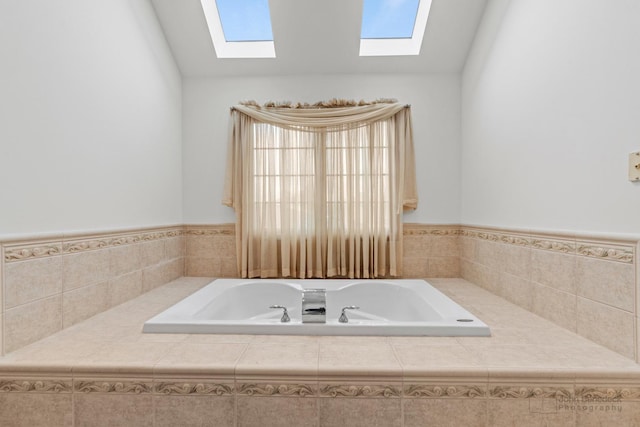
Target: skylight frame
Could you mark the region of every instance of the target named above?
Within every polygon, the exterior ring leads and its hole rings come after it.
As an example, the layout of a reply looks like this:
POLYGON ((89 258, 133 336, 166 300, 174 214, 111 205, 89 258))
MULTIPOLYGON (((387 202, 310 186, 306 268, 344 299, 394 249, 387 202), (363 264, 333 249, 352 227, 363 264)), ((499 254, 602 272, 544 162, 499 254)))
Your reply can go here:
POLYGON ((228 42, 225 37, 217 6, 215 0, 200 0, 209 31, 211 36, 216 54, 217 58, 276 58, 275 48, 275 44, 273 40, 267 41, 238 41, 228 42))
POLYGON ((411 38, 384 38, 374 39, 370 38, 366 39, 361 38, 359 56, 404 56, 419 55, 421 48, 432 2, 432 0, 420 0, 418 6, 413 32, 411 38))

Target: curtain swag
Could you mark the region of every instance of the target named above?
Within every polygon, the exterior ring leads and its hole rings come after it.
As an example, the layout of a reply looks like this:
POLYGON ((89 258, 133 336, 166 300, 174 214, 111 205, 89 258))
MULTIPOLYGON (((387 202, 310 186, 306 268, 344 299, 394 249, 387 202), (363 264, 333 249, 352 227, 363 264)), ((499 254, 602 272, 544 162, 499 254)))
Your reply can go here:
POLYGON ((369 103, 335 99, 327 102, 319 102, 314 104, 268 103, 262 106, 252 101, 241 103, 233 107, 231 112, 238 111, 258 121, 288 129, 309 132, 337 132, 366 126, 373 122, 388 118, 405 109, 410 109, 408 105, 399 104, 393 100, 379 100, 369 103))

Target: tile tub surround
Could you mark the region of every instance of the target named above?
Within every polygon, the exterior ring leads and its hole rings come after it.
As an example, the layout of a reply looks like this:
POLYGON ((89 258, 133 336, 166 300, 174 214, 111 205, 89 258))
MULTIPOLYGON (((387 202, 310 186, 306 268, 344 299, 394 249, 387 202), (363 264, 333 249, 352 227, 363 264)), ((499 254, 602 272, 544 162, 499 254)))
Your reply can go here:
POLYGON ((568 235, 470 227, 462 226, 460 233, 460 269, 462 277, 546 319, 630 358, 640 361, 639 340, 639 307, 638 240, 609 238, 580 235, 568 235))
POLYGON ((461 425, 476 426, 551 425, 558 426, 619 425, 630 426, 640 418, 640 366, 620 355, 556 325, 462 279, 431 279, 434 285, 488 323, 495 334, 491 337, 307 337, 226 335, 141 334, 142 322, 209 282, 209 278, 182 278, 154 289, 127 302, 0 358, 0 425, 58 426, 111 425, 127 426, 200 425, 229 426, 388 426, 461 425))
POLYGON ((3 343, 0 354, 9 352, 41 339, 184 275, 184 239, 182 226, 140 229, 121 232, 63 235, 0 242, 2 257, 0 277, 2 283, 0 295, 0 338, 3 343))
MULTIPOLYGON (((630 357, 640 357, 640 320, 638 282, 638 241, 452 225, 433 225, 404 223, 404 277, 464 277, 560 325, 630 357)), ((0 294, 0 341, 5 334, 5 351, 10 351, 101 311, 175 277, 180 269, 188 276, 236 277, 235 228, 233 224, 189 225, 80 236, 62 236, 0 243, 4 252, 0 264, 0 280, 9 273, 9 283, 0 294), (164 240, 165 258, 156 265, 144 266, 159 260, 161 250, 157 239, 164 240), (38 320, 46 316, 46 323, 38 320)))

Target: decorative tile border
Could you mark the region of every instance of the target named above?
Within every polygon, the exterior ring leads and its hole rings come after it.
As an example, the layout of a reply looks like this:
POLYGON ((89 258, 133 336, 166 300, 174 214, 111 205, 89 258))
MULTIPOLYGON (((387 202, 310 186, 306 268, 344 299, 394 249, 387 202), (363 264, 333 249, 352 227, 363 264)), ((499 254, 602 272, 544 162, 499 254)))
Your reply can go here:
MULTIPOLYGON (((633 264, 635 255, 635 245, 601 243, 562 238, 555 238, 533 234, 513 233, 450 225, 437 226, 433 225, 405 224, 403 234, 407 236, 458 236, 550 251, 633 264)), ((4 261, 11 262, 87 251, 169 238, 183 235, 192 236, 231 236, 235 234, 235 227, 232 223, 223 225, 187 225, 180 227, 170 227, 165 231, 142 231, 138 233, 105 233, 92 238, 76 238, 72 239, 60 238, 58 242, 48 238, 46 243, 5 244, 4 261)))
POLYGON ((34 379, 27 380, 23 379, 17 380, 0 379, 0 393, 9 392, 27 393, 31 392, 40 393, 68 393, 72 392, 72 382, 69 380, 66 381, 62 380, 32 380, 34 379))
POLYGON ((210 236, 217 235, 230 236, 235 235, 235 224, 226 224, 224 225, 209 225, 205 226, 189 225, 185 226, 185 234, 191 236, 210 236))
POLYGON ((316 384, 284 383, 241 383, 235 386, 231 383, 201 381, 195 377, 192 381, 160 381, 125 379, 59 379, 10 378, 12 379, 0 379, 0 393, 69 393, 92 394, 139 394, 197 396, 222 396, 269 397, 280 396, 304 398, 309 397, 332 398, 372 398, 395 399, 400 398, 421 399, 440 399, 444 398, 467 399, 524 399, 544 399, 593 401, 604 400, 615 402, 634 401, 640 400, 640 383, 636 386, 616 386, 614 379, 611 386, 579 386, 565 385, 551 386, 521 385, 463 384, 406 384, 402 387, 396 384, 381 384, 369 385, 344 383, 340 384, 326 384, 318 389, 316 384))
POLYGON ((405 397, 439 398, 451 397, 460 398, 479 398, 486 397, 486 391, 483 387, 476 385, 410 385, 405 387, 403 392, 405 397))
MULTIPOLYGON (((5 244, 4 259, 6 263, 53 256, 76 253, 151 241, 165 239, 184 235, 184 231, 182 228, 170 227, 165 231, 141 231, 137 233, 125 232, 127 233, 108 233, 98 234, 90 238, 66 238, 60 237, 58 242, 46 243, 14 243, 5 244)), ((49 238, 48 241, 53 240, 49 238)))
POLYGON ((507 399, 549 398, 572 398, 574 394, 573 390, 561 387, 557 388, 549 387, 521 387, 513 386, 509 387, 501 386, 490 387, 488 393, 488 397, 494 398, 507 399))
POLYGON ((267 384, 246 383, 237 385, 237 395, 256 396, 294 396, 303 397, 314 396, 317 394, 314 386, 305 384, 267 384))
POLYGON ((5 250, 5 262, 19 261, 27 259, 40 258, 50 256, 58 255, 62 254, 62 244, 54 243, 55 244, 37 245, 30 245, 16 248, 6 247, 5 250))
POLYGON ((142 394, 151 393, 153 390, 153 384, 149 382, 133 381, 129 381, 125 380, 121 381, 95 380, 81 380, 77 381, 74 381, 74 392, 91 393, 99 393, 130 394, 142 394))
POLYGON ((451 225, 445 225, 441 226, 429 225, 416 224, 410 223, 412 224, 403 224, 403 235, 407 236, 408 235, 414 236, 419 235, 444 236, 458 236, 462 234, 462 231, 459 226, 451 225))
POLYGON ((188 383, 180 382, 164 382, 154 385, 154 393, 158 394, 173 395, 206 395, 227 396, 234 395, 235 389, 232 384, 206 383, 202 382, 188 383))
POLYGON ((578 387, 575 392, 575 397, 586 400, 605 399, 618 401, 623 400, 636 400, 640 399, 640 388, 610 388, 596 387, 578 387))
POLYGON ((572 254, 592 258, 604 259, 612 261, 633 264, 635 261, 635 244, 616 244, 582 241, 579 238, 574 240, 570 239, 556 238, 532 234, 530 235, 524 235, 516 233, 511 234, 495 231, 485 231, 481 229, 469 228, 462 227, 460 236, 465 237, 537 249, 568 254, 572 254))
POLYGON ((574 254, 576 251, 575 243, 570 241, 543 240, 534 238, 531 244, 532 248, 537 249, 563 253, 570 254, 574 254))
POLYGON ((589 257, 608 259, 628 263, 633 263, 634 259, 634 252, 633 247, 618 247, 598 246, 583 244, 578 244, 577 250, 577 254, 589 257))
POLYGON ((402 388, 392 385, 326 385, 320 388, 320 397, 381 397, 385 398, 402 397, 402 388))

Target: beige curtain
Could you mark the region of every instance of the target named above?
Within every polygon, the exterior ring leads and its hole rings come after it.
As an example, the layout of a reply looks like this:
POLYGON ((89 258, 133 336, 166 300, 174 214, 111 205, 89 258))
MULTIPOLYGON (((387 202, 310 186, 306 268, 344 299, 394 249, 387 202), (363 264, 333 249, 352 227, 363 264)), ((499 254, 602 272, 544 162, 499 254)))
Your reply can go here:
POLYGON ((323 105, 290 107, 263 107, 253 104, 238 105, 232 108, 224 199, 223 203, 235 209, 238 267, 241 277, 334 277, 367 278, 400 276, 402 272, 402 210, 417 208, 417 198, 410 107, 396 103, 379 102, 371 104, 327 108, 323 105))

